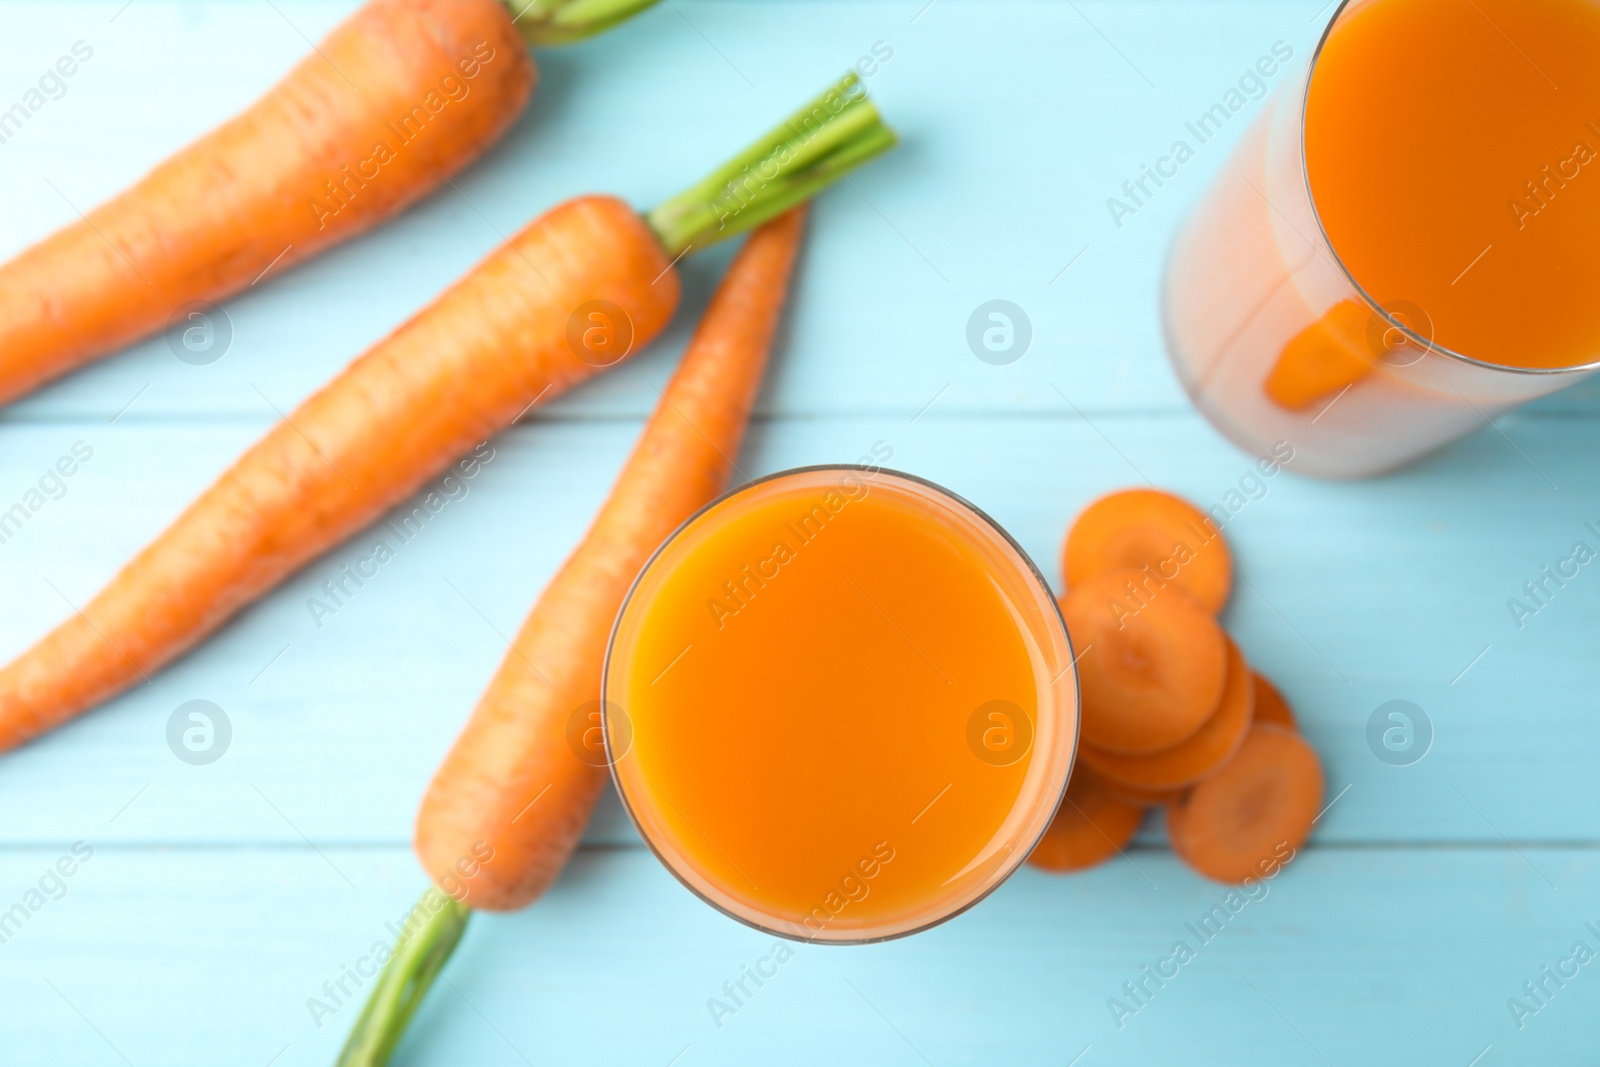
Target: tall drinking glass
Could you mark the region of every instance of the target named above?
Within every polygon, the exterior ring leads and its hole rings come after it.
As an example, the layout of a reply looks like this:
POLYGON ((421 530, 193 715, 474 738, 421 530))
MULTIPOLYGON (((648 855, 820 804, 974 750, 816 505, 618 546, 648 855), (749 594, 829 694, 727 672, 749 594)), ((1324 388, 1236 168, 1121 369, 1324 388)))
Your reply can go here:
POLYGON ((1161 302, 1169 356, 1192 401, 1229 439, 1257 455, 1293 450, 1292 470, 1336 479, 1369 476, 1399 467, 1481 426, 1496 413, 1567 386, 1600 367, 1600 165, 1600 3, 1595 0, 1345 0, 1299 75, 1282 83, 1177 235, 1167 265, 1161 302))

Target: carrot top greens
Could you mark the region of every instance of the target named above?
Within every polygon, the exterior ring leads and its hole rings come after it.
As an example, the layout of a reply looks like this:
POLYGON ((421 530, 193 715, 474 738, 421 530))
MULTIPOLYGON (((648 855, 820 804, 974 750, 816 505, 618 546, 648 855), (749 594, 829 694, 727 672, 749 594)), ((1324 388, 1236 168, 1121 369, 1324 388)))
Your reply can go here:
POLYGON ((778 215, 897 143, 896 134, 884 123, 857 76, 852 71, 697 184, 646 212, 645 219, 674 258, 751 229, 778 215))
POLYGON ((436 889, 430 889, 417 909, 424 916, 396 946, 390 960, 381 973, 336 1062, 336 1067, 387 1063, 409 1022, 462 936, 471 913, 469 909, 436 889))
POLYGON ((566 44, 603 32, 657 2, 657 0, 501 0, 513 15, 513 21, 525 43, 536 46, 549 46, 566 44))

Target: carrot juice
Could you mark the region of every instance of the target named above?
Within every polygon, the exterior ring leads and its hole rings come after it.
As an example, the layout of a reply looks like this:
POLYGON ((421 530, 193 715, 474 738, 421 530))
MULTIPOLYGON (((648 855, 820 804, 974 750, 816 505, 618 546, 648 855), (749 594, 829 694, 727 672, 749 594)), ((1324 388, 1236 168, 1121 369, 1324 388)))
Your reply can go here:
POLYGON ((605 673, 606 740, 618 789, 646 841, 687 886, 734 918, 788 937, 839 942, 876 940, 913 932, 968 907, 1016 869, 1048 824, 1066 782, 1077 734, 1076 684, 1067 637, 1049 590, 1017 545, 973 507, 923 482, 885 470, 807 468, 755 483, 712 504, 671 538, 642 573, 617 622, 605 673))
POLYGON ((1359 0, 1340 7, 1304 77, 1290 81, 1266 108, 1174 244, 1164 300, 1169 347, 1180 377, 1201 409, 1236 441, 1258 452, 1289 443, 1303 472, 1339 476, 1371 474, 1397 466, 1479 426, 1495 412, 1569 384, 1600 361, 1600 319, 1591 296, 1600 283, 1600 50, 1600 3, 1595 0, 1359 0))
POLYGON ((1427 312, 1434 342, 1483 361, 1507 366, 1562 367, 1591 362, 1600 354, 1600 318, 1593 297, 1600 289, 1600 167, 1600 93, 1600 5, 1590 0, 1382 0, 1364 5, 1330 35, 1317 61, 1305 115, 1305 156, 1313 197, 1331 245, 1363 289, 1384 299, 1401 296, 1427 312), (1395 167, 1397 148, 1407 160, 1435 160, 1438 167, 1423 167, 1411 196, 1380 179, 1395 167))

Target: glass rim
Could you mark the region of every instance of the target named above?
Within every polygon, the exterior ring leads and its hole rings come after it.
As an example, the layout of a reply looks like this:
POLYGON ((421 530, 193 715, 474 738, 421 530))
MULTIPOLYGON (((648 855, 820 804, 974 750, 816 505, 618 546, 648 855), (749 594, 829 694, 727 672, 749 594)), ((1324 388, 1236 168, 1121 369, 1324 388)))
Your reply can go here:
POLYGON ((661 865, 698 899, 725 916, 757 931, 802 944, 846 946, 882 943, 919 934, 958 917, 986 899, 1017 872, 1046 833, 1065 798, 1081 744, 1081 691, 1077 683, 1076 656, 1058 601, 1047 580, 1030 556, 998 521, 967 499, 932 480, 894 468, 856 463, 812 464, 771 472, 725 490, 685 519, 655 548, 634 577, 614 619, 602 664, 600 708, 602 738, 610 781, 634 829, 661 865), (1044 620, 1056 620, 1068 655, 1066 670, 1048 685, 1053 688, 1067 672, 1073 678, 1070 718, 1065 707, 1059 709, 1063 724, 1071 726, 1072 743, 1066 759, 1065 773, 1051 805, 1051 812, 1036 835, 1003 863, 990 885, 960 905, 906 930, 848 938, 810 937, 762 923, 732 911, 694 885, 661 850, 645 830, 622 785, 612 744, 607 693, 617 638, 625 615, 641 583, 662 555, 695 521, 727 500, 766 483, 793 476, 821 472, 864 472, 873 478, 888 475, 947 498, 975 516, 981 524, 996 533, 1023 564, 1025 576, 1037 584, 1051 607, 1044 620))
POLYGON ((1427 352, 1436 353, 1467 365, 1498 372, 1539 376, 1588 373, 1600 369, 1600 356, 1586 363, 1557 367, 1528 367, 1491 362, 1470 356, 1424 337, 1398 319, 1373 296, 1356 278, 1337 250, 1323 223, 1311 184, 1307 154, 1306 124, 1309 108, 1311 84, 1321 55, 1330 35, 1347 8, 1367 0, 1341 0, 1321 33, 1307 65, 1302 96, 1299 129, 1301 174, 1317 234, 1343 277, 1373 312, 1427 352))

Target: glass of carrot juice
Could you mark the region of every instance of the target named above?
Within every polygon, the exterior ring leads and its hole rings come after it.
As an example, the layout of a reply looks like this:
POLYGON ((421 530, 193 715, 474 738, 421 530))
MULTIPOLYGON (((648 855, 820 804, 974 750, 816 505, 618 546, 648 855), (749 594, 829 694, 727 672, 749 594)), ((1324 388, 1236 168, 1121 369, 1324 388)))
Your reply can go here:
POLYGON ((1226 436, 1258 455, 1292 446, 1295 471, 1329 477, 1364 477, 1396 468, 1484 424, 1499 411, 1566 386, 1600 367, 1600 253, 1600 4, 1593 0, 1345 0, 1303 71, 1276 92, 1174 240, 1164 280, 1163 314, 1170 359, 1195 404, 1226 436))
POLYGON ((907 935, 952 917, 991 892, 1024 860, 1053 817, 1074 759, 1078 728, 1077 685, 1069 639, 1050 589, 1023 551, 988 517, 958 497, 916 477, 872 467, 830 466, 792 470, 757 481, 713 501, 664 543, 639 575, 616 621, 603 675, 604 740, 619 794, 646 843, 687 887, 730 917, 785 938, 859 944, 907 935))

